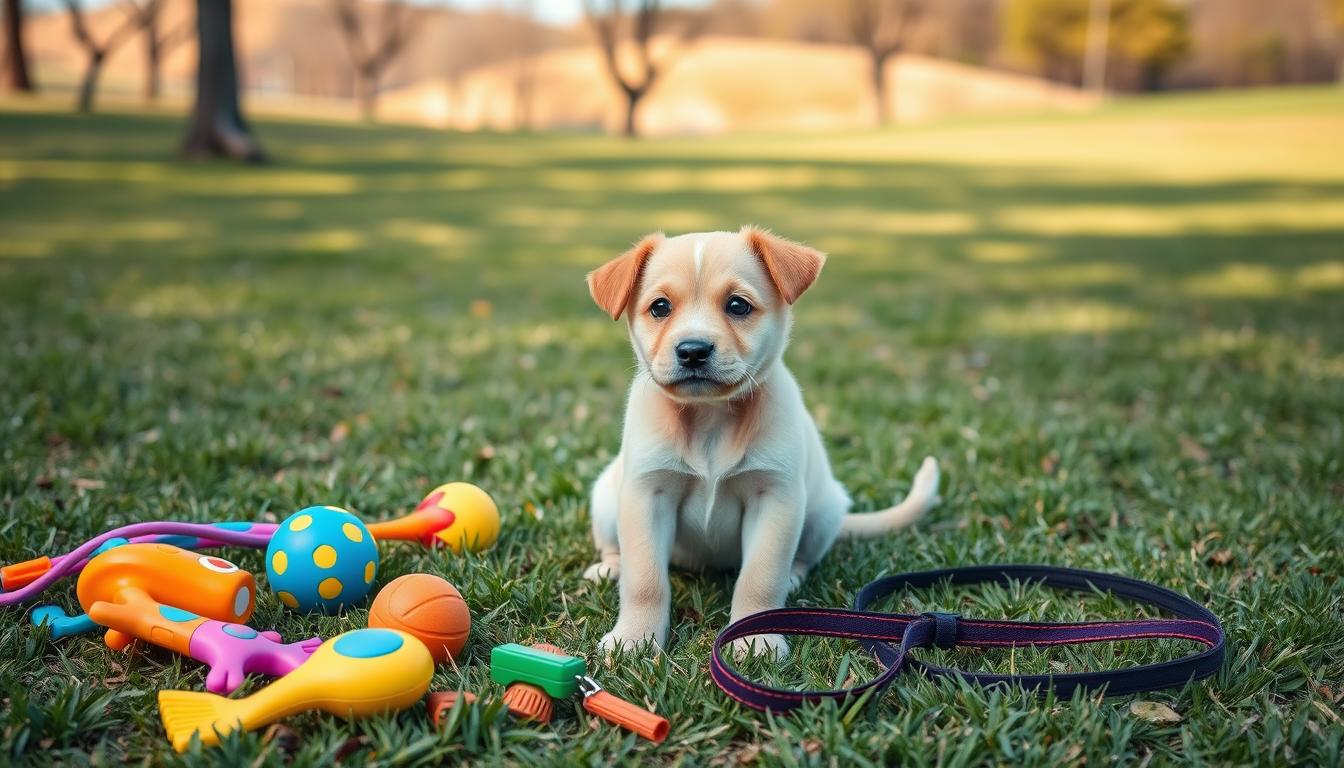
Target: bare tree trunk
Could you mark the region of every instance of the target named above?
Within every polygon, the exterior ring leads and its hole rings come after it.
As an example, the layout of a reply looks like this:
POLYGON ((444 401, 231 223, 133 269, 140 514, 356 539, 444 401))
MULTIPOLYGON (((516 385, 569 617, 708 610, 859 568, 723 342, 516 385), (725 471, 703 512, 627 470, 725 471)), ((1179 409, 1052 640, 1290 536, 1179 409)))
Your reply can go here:
POLYGON ((534 63, 525 57, 519 61, 518 69, 515 80, 514 104, 515 130, 526 131, 531 130, 531 120, 532 102, 534 87, 534 63))
POLYGON ((146 67, 143 97, 147 103, 156 103, 160 95, 160 71, 161 49, 160 40, 158 34, 158 20, 156 15, 147 21, 147 26, 144 31, 146 62, 146 67))
POLYGON ((3 0, 4 26, 4 51, 3 70, 0 74, 0 90, 19 92, 32 92, 36 90, 29 73, 23 33, 23 15, 22 0, 3 0))
POLYGON ((368 72, 358 72, 356 76, 356 84, 357 94, 362 119, 367 122, 374 123, 376 119, 377 97, 377 76, 368 72))
POLYGON ((622 89, 626 97, 626 111, 622 135, 627 138, 635 138, 637 134, 637 124, 636 120, 638 107, 647 90, 642 89, 622 89))
POLYGON ((91 113, 93 110, 98 81, 105 58, 105 53, 99 50, 90 52, 84 75, 82 79, 77 102, 77 110, 82 113, 91 113))
POLYGON ((1111 7, 1111 0, 1090 0, 1090 4, 1086 35, 1086 50, 1083 65, 1083 88, 1099 95, 1103 95, 1106 88, 1107 69, 1111 7))
POLYGON ((879 125, 887 125, 891 123, 892 117, 889 105, 888 92, 888 85, 886 73, 886 65, 888 57, 878 52, 873 52, 871 59, 872 70, 871 74, 877 121, 879 125))
POLYGON ((191 158, 227 157, 254 162, 264 162, 265 156, 242 115, 239 103, 239 87, 232 32, 232 0, 197 0, 198 68, 196 82, 196 98, 182 152, 191 158))

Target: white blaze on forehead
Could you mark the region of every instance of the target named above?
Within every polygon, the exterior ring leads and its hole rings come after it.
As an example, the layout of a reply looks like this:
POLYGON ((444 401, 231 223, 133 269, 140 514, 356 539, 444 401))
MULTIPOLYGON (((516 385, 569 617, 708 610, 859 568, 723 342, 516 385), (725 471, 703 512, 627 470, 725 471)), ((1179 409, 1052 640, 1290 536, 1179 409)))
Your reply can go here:
POLYGON ((698 237, 694 242, 693 257, 697 281, 700 277, 703 260, 704 240, 698 237))

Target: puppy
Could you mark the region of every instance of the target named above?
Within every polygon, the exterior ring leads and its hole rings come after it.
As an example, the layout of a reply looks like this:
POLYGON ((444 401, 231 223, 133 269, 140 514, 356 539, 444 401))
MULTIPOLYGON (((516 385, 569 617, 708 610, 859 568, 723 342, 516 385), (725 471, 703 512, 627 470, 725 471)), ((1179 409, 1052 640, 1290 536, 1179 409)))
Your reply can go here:
MULTIPOLYGON (((841 535, 872 536, 896 530, 918 519, 937 502, 938 472, 935 460, 926 457, 904 502, 882 511, 848 515, 852 500, 833 476, 819 432, 806 409, 799 386, 782 361, 792 322, 791 306, 817 278, 826 257, 821 252, 749 226, 740 231, 650 236, 587 276, 592 299, 614 319, 625 317, 638 365, 629 393, 621 449, 594 484, 591 506, 593 534, 601 559, 584 573, 591 580, 619 579, 620 610, 614 628, 599 641, 603 652, 650 641, 661 648, 666 642, 670 610, 669 563, 688 569, 739 569, 731 606, 731 620, 780 606, 841 535)), ((778 634, 740 640, 734 652, 788 655, 788 645, 778 634)))

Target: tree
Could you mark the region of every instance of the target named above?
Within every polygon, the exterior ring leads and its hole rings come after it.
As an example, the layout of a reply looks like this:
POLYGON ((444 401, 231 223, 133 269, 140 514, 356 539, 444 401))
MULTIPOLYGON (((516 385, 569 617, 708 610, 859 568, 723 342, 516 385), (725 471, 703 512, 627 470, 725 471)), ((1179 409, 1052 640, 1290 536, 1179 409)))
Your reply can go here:
POLYGON ((1337 30, 1337 44, 1339 59, 1337 77, 1340 83, 1344 85, 1344 0, 1330 0, 1331 6, 1330 11, 1337 30))
MULTIPOLYGON (((1190 51, 1189 18, 1184 7, 1173 0, 1110 0, 1109 14, 1105 27, 1109 29, 1105 69, 1116 74, 1113 80, 1124 88, 1157 89, 1166 72, 1190 51)), ((1008 45, 1019 57, 1050 79, 1077 84, 1081 82, 1087 48, 1089 23, 1094 6, 1092 0, 1009 0, 1005 29, 1008 45)))
POLYGON ((375 116, 379 83, 384 72, 404 50, 414 30, 418 14, 413 13, 402 0, 383 0, 376 40, 371 46, 366 42, 365 19, 356 0, 332 0, 335 16, 347 43, 354 67, 356 94, 364 119, 372 121, 375 116))
MULTIPOLYGON (((651 49, 653 35, 666 26, 659 0, 638 0, 631 19, 627 17, 622 0, 611 0, 604 11, 599 10, 596 0, 584 0, 584 10, 595 32, 609 74, 625 99, 625 115, 622 134, 631 138, 637 134, 636 116, 640 103, 650 91, 673 57, 675 51, 667 50, 656 62, 651 49), (630 27, 630 37, 636 56, 637 72, 632 77, 621 67, 619 40, 622 28, 630 27)), ((692 21, 681 26, 675 43, 681 43, 696 37, 700 30, 699 21, 692 21)))
POLYGON ((145 48, 146 67, 143 94, 145 101, 152 103, 157 101, 161 90, 161 60, 169 51, 190 38, 194 30, 190 20, 185 20, 175 27, 165 32, 161 30, 162 11, 167 4, 166 0, 126 0, 135 17, 137 26, 141 31, 145 48))
POLYGON ((516 55, 516 64, 514 84, 514 129, 525 131, 530 129, 532 120, 532 104, 536 78, 536 64, 535 57, 539 50, 539 30, 535 22, 535 0, 519 0, 517 11, 523 23, 515 26, 511 25, 510 46, 516 55))
POLYGON ((848 0, 848 26, 851 40, 866 51, 870 64, 870 74, 878 122, 883 125, 891 121, 886 73, 886 65, 890 57, 904 50, 908 44, 913 30, 924 10, 921 0, 848 0))
POLYGON ((88 26, 79 0, 64 0, 70 19, 72 32, 77 41, 84 49, 88 57, 84 75, 81 82, 76 108, 81 112, 92 112, 101 71, 107 57, 129 39, 136 29, 136 17, 129 13, 125 14, 121 21, 105 39, 100 42, 93 35, 88 26))
POLYGON ((24 13, 22 0, 3 0, 4 26, 4 58, 0 66, 0 90, 19 92, 31 92, 36 89, 29 73, 26 49, 24 41, 24 13))
POLYGON ((192 158, 227 157, 261 163, 265 156, 242 115, 239 102, 239 86, 232 30, 232 0, 197 0, 197 19, 198 59, 195 102, 182 150, 185 155, 192 158))

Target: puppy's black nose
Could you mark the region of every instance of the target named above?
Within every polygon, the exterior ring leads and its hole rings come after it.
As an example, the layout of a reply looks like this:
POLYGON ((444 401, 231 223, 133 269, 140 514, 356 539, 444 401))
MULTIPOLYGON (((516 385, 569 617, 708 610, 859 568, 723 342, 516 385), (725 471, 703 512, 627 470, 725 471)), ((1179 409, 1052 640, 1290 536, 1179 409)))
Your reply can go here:
POLYGON ((715 347, 711 343, 701 340, 687 340, 678 344, 675 349, 680 365, 686 368, 695 369, 703 366, 713 352, 715 347))

